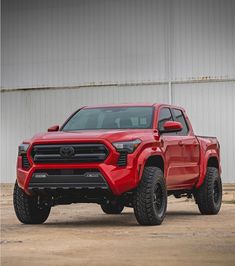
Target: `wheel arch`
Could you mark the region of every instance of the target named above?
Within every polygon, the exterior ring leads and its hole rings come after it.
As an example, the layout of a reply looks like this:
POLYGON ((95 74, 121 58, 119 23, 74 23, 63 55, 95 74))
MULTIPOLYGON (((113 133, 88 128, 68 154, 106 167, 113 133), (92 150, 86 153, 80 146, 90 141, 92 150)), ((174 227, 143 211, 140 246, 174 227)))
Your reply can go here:
POLYGON ((213 150, 208 150, 204 156, 204 158, 201 163, 200 166, 200 174, 199 179, 196 185, 196 188, 199 188, 203 183, 206 175, 207 167, 216 167, 218 169, 219 173, 220 174, 221 174, 221 170, 219 158, 217 153, 213 150))
POLYGON ((219 162, 217 157, 215 156, 211 156, 210 158, 209 156, 207 163, 207 167, 214 167, 218 169, 219 171, 219 162))
POLYGON ((152 166, 159 167, 162 171, 164 176, 164 161, 162 156, 160 155, 152 155, 150 156, 149 156, 144 165, 144 167, 148 166, 152 166))
POLYGON ((162 151, 158 148, 155 150, 152 149, 152 147, 146 147, 148 148, 144 149, 138 157, 137 164, 137 169, 136 182, 137 186, 138 184, 142 178, 143 172, 145 167, 148 166, 150 166, 159 167, 162 171, 164 175, 165 169, 165 162, 164 157, 162 151))

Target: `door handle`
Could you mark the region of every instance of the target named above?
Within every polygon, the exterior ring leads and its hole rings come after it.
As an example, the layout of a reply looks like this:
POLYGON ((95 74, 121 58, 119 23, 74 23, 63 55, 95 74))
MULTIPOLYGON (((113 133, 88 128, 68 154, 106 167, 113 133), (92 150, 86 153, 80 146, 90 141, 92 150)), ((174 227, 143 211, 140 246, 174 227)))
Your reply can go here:
POLYGON ((196 142, 195 140, 193 143, 194 146, 197 146, 198 144, 197 140, 196 142))
POLYGON ((183 141, 181 139, 178 143, 179 146, 183 146, 183 141))

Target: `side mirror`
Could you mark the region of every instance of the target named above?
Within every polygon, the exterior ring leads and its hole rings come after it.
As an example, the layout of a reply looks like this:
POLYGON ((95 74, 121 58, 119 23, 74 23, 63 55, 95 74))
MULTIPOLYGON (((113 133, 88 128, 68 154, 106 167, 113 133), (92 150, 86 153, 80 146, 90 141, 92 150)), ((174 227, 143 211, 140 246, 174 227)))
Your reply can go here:
POLYGON ((182 124, 180 122, 172 121, 166 121, 163 126, 164 128, 164 130, 160 132, 177 132, 182 130, 183 128, 182 124))
POLYGON ((59 125, 53 125, 55 126, 50 126, 52 127, 48 128, 48 132, 54 132, 59 130, 59 125))

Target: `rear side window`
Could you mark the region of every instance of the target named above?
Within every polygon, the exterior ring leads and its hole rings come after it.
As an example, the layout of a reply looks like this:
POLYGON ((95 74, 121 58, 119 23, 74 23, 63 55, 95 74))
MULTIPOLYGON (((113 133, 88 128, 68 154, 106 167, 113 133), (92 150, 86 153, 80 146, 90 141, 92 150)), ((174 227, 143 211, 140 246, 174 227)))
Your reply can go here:
POLYGON ((172 115, 169 108, 162 108, 160 111, 158 123, 158 128, 160 131, 165 129, 164 128, 163 126, 166 121, 173 121, 172 115))
POLYGON ((173 109, 174 114, 175 118, 175 121, 180 122, 182 124, 183 128, 177 135, 181 135, 183 136, 188 134, 189 130, 188 126, 183 113, 181 110, 177 109, 173 109))

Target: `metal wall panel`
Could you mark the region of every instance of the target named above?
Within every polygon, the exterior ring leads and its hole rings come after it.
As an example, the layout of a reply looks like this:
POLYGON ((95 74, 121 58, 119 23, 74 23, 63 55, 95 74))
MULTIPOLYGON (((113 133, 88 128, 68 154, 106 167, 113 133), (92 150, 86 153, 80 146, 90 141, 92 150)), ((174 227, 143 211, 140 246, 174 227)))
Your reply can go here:
POLYGON ((172 80, 177 80, 221 78, 235 78, 235 54, 234 50, 235 44, 235 1, 231 0, 205 0, 189 1, 182 0, 178 1, 172 1, 170 21, 171 62, 172 76, 172 80))
POLYGON ((80 107, 86 105, 106 104, 110 103, 147 102, 167 102, 168 97, 167 88, 163 85, 154 85, 150 86, 134 86, 120 87, 116 86, 112 87, 108 87, 70 89, 18 91, 7 92, 1 93, 1 150, 1 182, 14 182, 16 177, 15 173, 17 150, 18 145, 25 139, 30 138, 37 133, 45 131, 50 126, 56 124, 62 124, 69 115, 80 107))
POLYGON ((63 1, 39 1, 26 1, 5 0, 3 6, 2 42, 3 48, 3 87, 9 88, 30 87, 46 87, 77 86, 81 84, 139 82, 157 80, 166 80, 165 43, 165 33, 164 8, 163 1, 150 0, 149 2, 132 0, 128 1, 123 0, 119 1, 111 0, 107 1, 97 0, 73 1, 69 0, 63 1))
POLYGON ((178 84, 173 86, 173 102, 177 105, 184 106, 191 121, 196 134, 214 136, 218 137, 221 147, 222 175, 224 182, 235 182, 235 177, 233 168, 235 160, 235 155, 234 151, 235 147, 235 141, 234 136, 235 128, 234 123, 235 105, 234 107, 235 99, 235 82, 219 82, 215 83, 205 83, 183 84, 178 84))
POLYGON ((41 0, 3 0, 2 11, 2 72, 3 76, 2 87, 7 88, 27 88, 50 87, 77 86, 82 84, 119 83, 177 80, 197 78, 235 78, 235 48, 235 1, 231 0, 157 0, 118 0, 81 0, 41 0))

